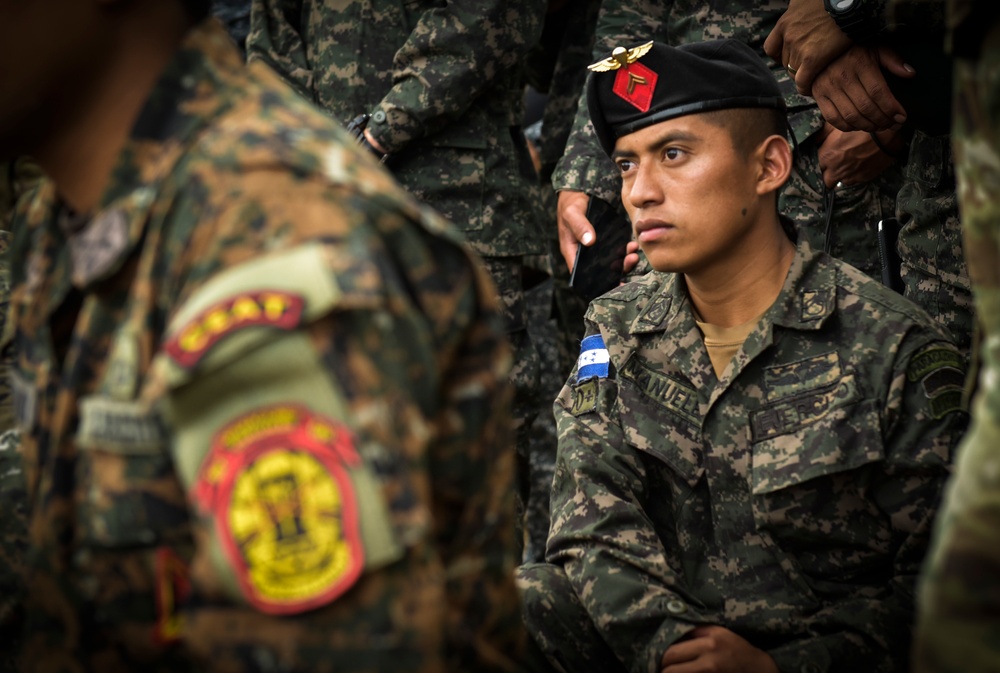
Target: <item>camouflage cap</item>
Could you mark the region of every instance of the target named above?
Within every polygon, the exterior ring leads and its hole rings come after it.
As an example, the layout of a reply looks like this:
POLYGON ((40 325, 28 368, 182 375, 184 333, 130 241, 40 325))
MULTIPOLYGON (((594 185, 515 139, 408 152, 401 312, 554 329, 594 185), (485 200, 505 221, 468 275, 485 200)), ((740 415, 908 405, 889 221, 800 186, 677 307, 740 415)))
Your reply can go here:
POLYGON ((588 67, 593 73, 587 81, 587 104, 595 130, 604 151, 610 155, 618 138, 659 122, 685 115, 722 109, 760 107, 784 109, 785 103, 775 78, 760 56, 751 48, 737 39, 690 43, 677 47, 651 42, 628 49, 617 47, 609 58, 588 67))

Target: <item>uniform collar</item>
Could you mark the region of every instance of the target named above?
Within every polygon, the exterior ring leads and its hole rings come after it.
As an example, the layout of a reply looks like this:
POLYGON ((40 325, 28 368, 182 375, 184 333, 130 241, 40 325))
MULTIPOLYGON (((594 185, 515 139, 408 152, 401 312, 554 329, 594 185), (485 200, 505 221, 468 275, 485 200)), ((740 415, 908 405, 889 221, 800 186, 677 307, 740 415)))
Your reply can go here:
POLYGON ((161 213, 151 212, 160 195, 179 186, 167 184, 167 178, 203 127, 231 105, 235 89, 227 84, 243 69, 239 54, 221 25, 213 19, 202 23, 191 30, 155 84, 113 168, 109 182, 90 221, 75 234, 66 238, 69 251, 69 281, 81 290, 116 273, 142 238, 147 222, 161 213))
MULTIPOLYGON (((805 330, 819 330, 826 320, 835 311, 836 298, 836 270, 832 265, 819 263, 821 254, 814 251, 804 237, 800 237, 796 247, 795 255, 779 296, 765 314, 765 319, 776 325, 792 329, 805 330)), ((664 331, 679 324, 683 313, 691 313, 685 282, 679 274, 659 274, 663 279, 660 289, 630 324, 630 334, 646 334, 664 331)))

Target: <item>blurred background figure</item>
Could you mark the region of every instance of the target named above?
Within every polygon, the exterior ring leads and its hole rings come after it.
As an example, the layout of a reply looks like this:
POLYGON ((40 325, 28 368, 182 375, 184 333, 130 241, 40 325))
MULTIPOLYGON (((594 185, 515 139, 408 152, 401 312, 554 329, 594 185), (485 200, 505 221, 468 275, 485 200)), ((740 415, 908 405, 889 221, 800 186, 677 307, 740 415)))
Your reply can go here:
MULTIPOLYGON (((949 0, 950 49, 955 58, 955 81, 953 143, 966 255, 981 335, 977 351, 979 368, 970 430, 959 450, 956 471, 950 484, 919 595, 919 617, 915 643, 914 670, 918 673, 986 673, 1000 670, 1000 340, 1000 152, 1000 116, 996 113, 1000 102, 1000 5, 992 0, 949 0)), ((928 1, 899 0, 890 4, 901 20, 923 15, 933 8, 928 1)))

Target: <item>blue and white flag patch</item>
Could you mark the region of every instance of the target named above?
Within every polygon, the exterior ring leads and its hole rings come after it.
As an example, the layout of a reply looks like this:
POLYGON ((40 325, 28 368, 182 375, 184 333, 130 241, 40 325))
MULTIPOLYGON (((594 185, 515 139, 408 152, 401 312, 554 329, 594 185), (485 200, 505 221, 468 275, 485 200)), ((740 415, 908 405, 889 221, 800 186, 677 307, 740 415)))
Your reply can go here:
POLYGON ((609 353, 600 334, 585 337, 581 343, 581 352, 577 364, 577 381, 581 381, 594 376, 601 378, 607 378, 609 374, 609 353))

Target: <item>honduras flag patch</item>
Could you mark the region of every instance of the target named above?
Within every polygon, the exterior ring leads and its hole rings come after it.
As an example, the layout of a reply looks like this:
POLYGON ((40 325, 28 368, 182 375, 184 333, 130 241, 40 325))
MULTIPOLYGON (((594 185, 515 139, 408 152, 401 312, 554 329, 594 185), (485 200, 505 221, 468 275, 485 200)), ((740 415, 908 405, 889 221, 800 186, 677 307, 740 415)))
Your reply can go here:
POLYGON ((583 339, 581 343, 581 352, 577 364, 577 381, 582 381, 591 377, 607 378, 609 374, 609 364, 610 360, 609 353, 600 334, 594 334, 583 339))

